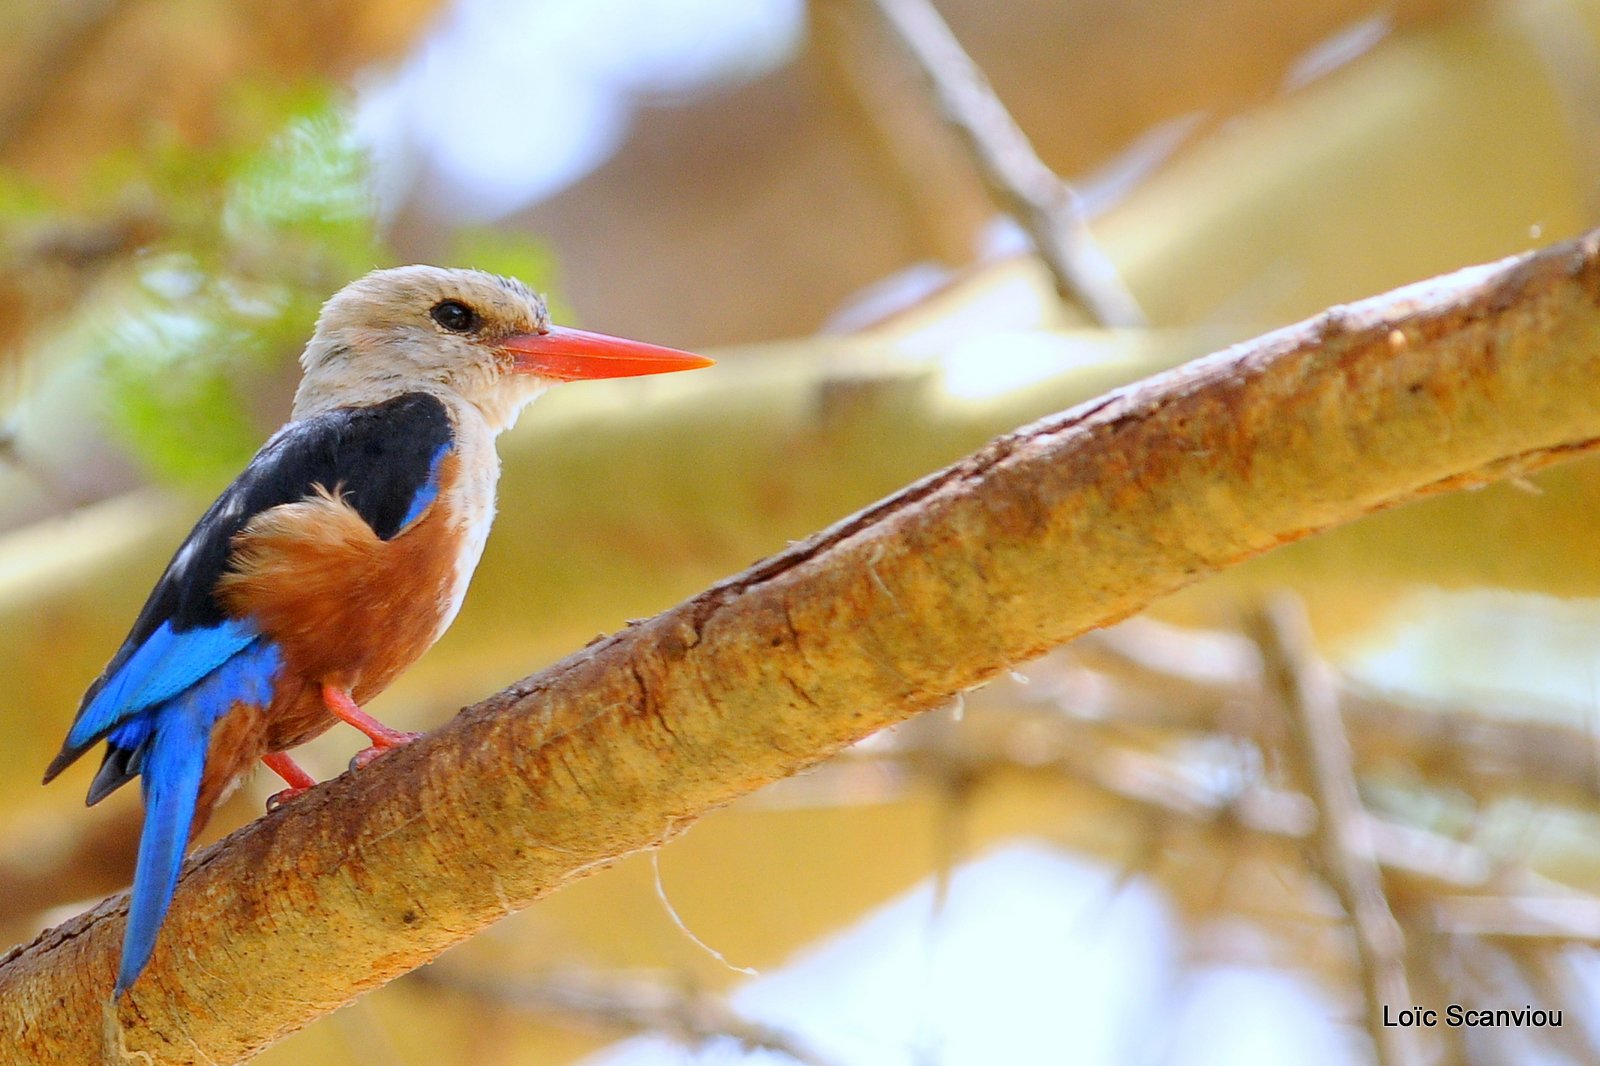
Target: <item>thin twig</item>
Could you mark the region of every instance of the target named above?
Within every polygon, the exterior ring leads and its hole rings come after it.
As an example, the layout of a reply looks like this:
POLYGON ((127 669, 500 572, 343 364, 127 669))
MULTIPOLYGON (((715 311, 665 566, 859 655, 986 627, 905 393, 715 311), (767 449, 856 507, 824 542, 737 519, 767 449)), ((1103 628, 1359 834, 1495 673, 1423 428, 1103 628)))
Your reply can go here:
POLYGON ((1330 672, 1314 654, 1308 621, 1299 601, 1285 595, 1272 599, 1252 621, 1261 650, 1266 678, 1288 713, 1290 755, 1318 807, 1319 819, 1315 839, 1324 875, 1344 905, 1354 930, 1367 1002, 1367 1024, 1383 1066, 1405 1066, 1423 1061, 1411 1029, 1385 1025, 1385 1006, 1404 1008, 1412 1003, 1405 971, 1403 935, 1385 896, 1373 835, 1358 793, 1350 749, 1330 672))
MULTIPOLYGON (((915 257, 924 261, 910 270, 931 291, 947 285, 957 274, 925 261, 961 263, 971 258, 976 237, 995 215, 994 199, 973 167, 964 164, 965 149, 953 139, 938 113, 927 105, 927 94, 914 71, 881 61, 887 41, 879 20, 869 19, 860 0, 814 0, 806 7, 811 18, 807 36, 838 109, 868 144, 865 159, 880 171, 882 188, 905 223, 915 257)), ((843 333, 862 328, 861 320, 848 312, 862 309, 860 297, 830 321, 829 328, 843 333)), ((890 302, 892 310, 901 310, 917 288, 907 285, 902 299, 890 302)), ((882 301, 882 285, 873 287, 868 303, 882 301)))
MULTIPOLYGON (((1359 766, 1400 765, 1428 781, 1478 797, 1508 793, 1600 811, 1600 747, 1593 733, 1554 714, 1530 717, 1523 706, 1520 716, 1491 702, 1463 699, 1442 702, 1382 692, 1342 675, 1336 678, 1339 708, 1359 766)), ((1252 736, 1269 710, 1260 699, 1260 656, 1249 640, 1233 633, 1180 628, 1144 616, 1078 638, 1066 651, 1074 665, 1092 669, 1111 702, 1096 711, 1104 717, 1157 728, 1218 730, 1252 736)))
MULTIPOLYGON (((1163 815, 1174 815, 1198 824, 1237 828, 1265 837, 1297 842, 1310 839, 1317 825, 1317 808, 1305 794, 1257 783, 1234 785, 1228 775, 1204 763, 1159 755, 1106 741, 1090 728, 1052 728, 1050 723, 1015 713, 1007 729, 964 731, 959 747, 936 747, 908 732, 889 746, 858 747, 851 752, 856 759, 894 763, 938 781, 957 776, 973 787, 999 773, 1034 773, 1063 777, 1163 815)), ((1551 898, 1598 902, 1523 869, 1503 870, 1481 849, 1420 827, 1404 826, 1363 811, 1379 866, 1422 893, 1456 893, 1489 889, 1525 893, 1540 900, 1551 898)), ((1582 923, 1571 926, 1569 940, 1586 942, 1591 928, 1582 923)), ((1549 914, 1552 938, 1561 939, 1561 911, 1549 914)), ((834 768, 845 768, 849 760, 836 760, 834 768)))
POLYGON ((939 111, 969 150, 988 188, 1028 234, 1051 272, 1061 297, 1078 302, 1102 325, 1121 327, 1144 326, 1144 315, 1110 260, 1089 233, 1076 193, 1039 159, 1027 137, 998 98, 989 83, 928 0, 873 0, 888 28, 918 66, 937 101, 939 111))
POLYGON ((829 1062, 790 1032, 745 1017, 720 996, 640 975, 621 975, 566 971, 532 977, 502 978, 463 973, 435 965, 416 971, 411 979, 502 1006, 563 1021, 639 1033, 658 1033, 694 1047, 721 1040, 735 1041, 747 1050, 772 1052, 807 1066, 827 1066, 829 1062))
POLYGON ((1540 897, 1454 896, 1434 901, 1434 921, 1444 932, 1490 938, 1600 944, 1600 900, 1580 897, 1556 898, 1540 897))

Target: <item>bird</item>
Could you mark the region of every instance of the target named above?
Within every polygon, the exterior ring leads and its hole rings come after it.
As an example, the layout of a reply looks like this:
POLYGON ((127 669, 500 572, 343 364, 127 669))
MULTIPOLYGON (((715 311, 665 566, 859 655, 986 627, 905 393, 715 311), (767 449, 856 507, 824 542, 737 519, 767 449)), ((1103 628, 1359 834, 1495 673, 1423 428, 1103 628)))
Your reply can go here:
POLYGON ((105 754, 86 796, 91 807, 136 776, 141 780, 144 815, 113 999, 122 997, 146 968, 172 900, 185 851, 214 808, 259 759, 288 785, 268 801, 269 812, 317 783, 287 752, 343 720, 365 734, 371 743, 351 760, 354 770, 418 736, 383 725, 361 709, 445 633, 459 610, 494 517, 499 463, 494 441, 530 402, 556 383, 681 371, 713 365, 703 356, 551 324, 545 299, 519 280, 475 270, 415 265, 373 271, 345 286, 324 303, 300 360, 302 373, 288 421, 271 436, 181 543, 107 667, 87 690, 59 754, 45 771, 46 784, 102 740, 105 754))

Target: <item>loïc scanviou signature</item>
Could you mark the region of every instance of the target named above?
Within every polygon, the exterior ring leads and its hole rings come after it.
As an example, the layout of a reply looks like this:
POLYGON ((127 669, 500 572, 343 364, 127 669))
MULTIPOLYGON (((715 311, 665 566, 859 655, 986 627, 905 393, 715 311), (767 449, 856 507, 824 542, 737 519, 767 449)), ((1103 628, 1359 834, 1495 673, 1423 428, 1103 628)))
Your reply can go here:
POLYGON ((1529 1004, 1514 1008, 1477 1009, 1451 1003, 1443 1011, 1419 1006, 1398 1009, 1385 1005, 1383 1011, 1383 1025, 1387 1027, 1410 1028, 1434 1028, 1442 1024, 1449 1028, 1466 1027, 1558 1027, 1563 1026, 1562 1011, 1536 1008, 1529 1004))

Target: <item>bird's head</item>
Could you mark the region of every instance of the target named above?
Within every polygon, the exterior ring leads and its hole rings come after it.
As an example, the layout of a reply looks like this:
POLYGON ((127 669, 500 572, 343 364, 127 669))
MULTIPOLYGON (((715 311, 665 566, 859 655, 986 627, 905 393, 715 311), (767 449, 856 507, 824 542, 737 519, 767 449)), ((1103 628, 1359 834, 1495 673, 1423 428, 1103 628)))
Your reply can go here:
POLYGON ((475 270, 411 266, 374 271, 347 285, 326 302, 301 360, 304 376, 295 397, 294 416, 299 419, 331 408, 375 403, 412 390, 453 395, 480 411, 493 431, 508 429, 524 406, 550 386, 564 381, 661 373, 709 366, 713 361, 689 353, 551 325, 544 299, 519 281, 475 270))

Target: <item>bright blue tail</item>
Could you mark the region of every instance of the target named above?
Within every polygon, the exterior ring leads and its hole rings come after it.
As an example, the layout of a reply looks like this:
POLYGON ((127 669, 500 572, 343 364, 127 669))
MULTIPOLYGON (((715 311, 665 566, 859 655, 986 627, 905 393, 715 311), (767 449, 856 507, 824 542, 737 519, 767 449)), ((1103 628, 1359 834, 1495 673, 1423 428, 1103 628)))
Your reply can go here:
POLYGON ((172 898, 193 823, 212 719, 189 701, 179 701, 162 708, 154 717, 142 775, 145 814, 115 995, 120 997, 141 973, 147 963, 172 898))
POLYGON ((276 644, 262 640, 239 652, 206 677, 172 699, 125 722, 110 739, 129 748, 139 748, 138 771, 142 776, 145 816, 125 932, 121 964, 114 994, 119 997, 132 985, 147 964, 174 893, 192 827, 213 724, 239 703, 265 707, 271 702, 274 680, 281 665, 281 654, 276 644))

